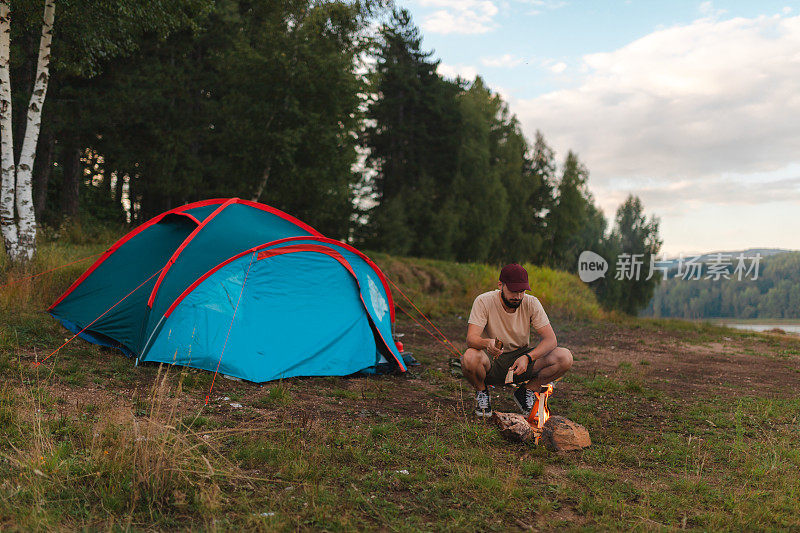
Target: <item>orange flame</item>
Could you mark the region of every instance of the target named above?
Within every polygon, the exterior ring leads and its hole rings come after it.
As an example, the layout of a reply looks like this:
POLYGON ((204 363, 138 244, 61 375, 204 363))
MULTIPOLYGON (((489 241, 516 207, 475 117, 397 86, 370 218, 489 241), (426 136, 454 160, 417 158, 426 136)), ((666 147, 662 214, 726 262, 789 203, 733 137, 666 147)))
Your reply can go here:
POLYGON ((541 429, 550 417, 550 412, 547 404, 547 400, 553 391, 553 383, 547 385, 545 391, 535 393, 536 400, 527 420, 531 426, 541 429))

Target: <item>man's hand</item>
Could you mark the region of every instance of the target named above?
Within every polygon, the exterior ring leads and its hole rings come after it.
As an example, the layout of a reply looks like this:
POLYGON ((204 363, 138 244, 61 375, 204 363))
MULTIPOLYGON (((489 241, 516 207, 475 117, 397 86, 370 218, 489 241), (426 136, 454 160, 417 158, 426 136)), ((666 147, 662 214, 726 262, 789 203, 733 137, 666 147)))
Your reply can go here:
POLYGON ((493 358, 495 358, 502 354, 502 349, 496 347, 494 339, 486 339, 487 345, 485 349, 489 355, 493 358))
POLYGON ((528 359, 527 355, 523 355, 517 359, 510 368, 510 370, 513 370, 515 375, 520 375, 524 373, 527 369, 528 365, 528 359))

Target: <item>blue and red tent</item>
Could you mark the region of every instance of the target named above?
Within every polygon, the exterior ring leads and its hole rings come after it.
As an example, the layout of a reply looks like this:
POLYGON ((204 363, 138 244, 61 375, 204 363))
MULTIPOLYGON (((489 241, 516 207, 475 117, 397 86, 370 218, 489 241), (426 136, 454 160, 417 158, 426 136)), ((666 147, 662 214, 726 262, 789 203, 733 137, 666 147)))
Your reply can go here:
POLYGON ((170 210, 137 227, 114 244, 50 307, 49 312, 68 329, 95 344, 117 347, 140 362, 153 361, 200 368, 256 382, 297 376, 346 375, 373 368, 384 361, 402 372, 407 369, 393 341, 394 303, 384 274, 369 258, 349 245, 323 236, 310 226, 281 211, 259 203, 234 198, 201 201, 170 210))

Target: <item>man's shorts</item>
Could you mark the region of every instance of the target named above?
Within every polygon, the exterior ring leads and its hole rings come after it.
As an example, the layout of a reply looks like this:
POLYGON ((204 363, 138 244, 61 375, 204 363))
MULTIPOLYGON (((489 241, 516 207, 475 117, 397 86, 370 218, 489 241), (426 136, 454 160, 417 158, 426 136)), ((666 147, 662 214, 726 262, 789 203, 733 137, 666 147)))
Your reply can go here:
MULTIPOLYGON (((500 354, 495 360, 487 354, 491 362, 491 366, 485 377, 484 383, 487 385, 504 385, 506 376, 509 369, 518 358, 524 353, 531 351, 533 348, 525 346, 516 350, 500 354)), ((529 363, 528 367, 524 373, 520 375, 514 375, 514 383, 520 383, 525 382, 535 378, 539 373, 533 370, 533 363, 529 363)))

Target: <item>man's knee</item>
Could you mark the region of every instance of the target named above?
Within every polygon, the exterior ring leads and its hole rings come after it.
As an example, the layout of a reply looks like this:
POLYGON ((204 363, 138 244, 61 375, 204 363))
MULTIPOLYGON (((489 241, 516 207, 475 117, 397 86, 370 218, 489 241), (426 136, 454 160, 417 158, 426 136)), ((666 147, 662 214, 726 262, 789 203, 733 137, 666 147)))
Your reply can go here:
POLYGON ((571 351, 565 348, 561 347, 557 347, 551 353, 554 358, 556 363, 562 371, 566 371, 570 369, 573 363, 573 357, 571 351))
POLYGON ((476 370, 480 367, 485 367, 485 356, 481 351, 470 348, 469 347, 461 357, 461 363, 462 369, 470 371, 476 370))

